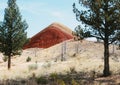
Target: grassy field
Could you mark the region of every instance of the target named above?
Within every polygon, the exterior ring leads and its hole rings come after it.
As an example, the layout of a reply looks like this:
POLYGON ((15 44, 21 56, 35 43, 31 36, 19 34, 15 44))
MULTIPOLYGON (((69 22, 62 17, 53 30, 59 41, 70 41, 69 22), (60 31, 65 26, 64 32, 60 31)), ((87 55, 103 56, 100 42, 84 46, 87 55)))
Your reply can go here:
POLYGON ((117 49, 117 46, 115 46, 114 50, 114 54, 113 51, 113 47, 114 46, 110 45, 110 69, 112 74, 111 76, 106 78, 102 77, 101 77, 103 70, 103 51, 104 53, 103 47, 103 43, 98 43, 89 41, 85 41, 85 40, 81 42, 75 41, 70 40, 54 46, 47 49, 43 49, 33 48, 24 50, 21 56, 16 56, 12 57, 12 66, 10 70, 7 70, 7 62, 3 62, 3 57, 1 53, 0 68, 0 75, 1 85, 120 85, 120 50, 117 49), (64 49, 64 61, 61 61, 61 57, 62 55, 64 43, 66 43, 66 45, 64 49), (16 84, 13 83, 18 83, 16 84))

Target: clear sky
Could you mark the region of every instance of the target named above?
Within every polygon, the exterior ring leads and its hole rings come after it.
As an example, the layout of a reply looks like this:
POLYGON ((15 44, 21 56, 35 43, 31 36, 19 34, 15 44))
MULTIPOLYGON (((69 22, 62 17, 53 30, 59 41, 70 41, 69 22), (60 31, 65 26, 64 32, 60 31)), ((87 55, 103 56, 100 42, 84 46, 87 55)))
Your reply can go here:
MULTIPOLYGON (((27 22, 29 26, 28 30, 27 28, 28 37, 31 37, 42 30, 43 29, 54 22, 58 22, 63 24, 67 26, 73 30, 74 30, 74 29, 79 23, 76 19, 75 14, 73 12, 73 6, 72 8, 73 3, 79 1, 77 0, 17 0, 17 4, 20 10, 22 17, 23 20, 24 18, 27 22)), ((4 16, 4 10, 6 6, 7 8, 7 0, 0 0, 0 21, 2 21, 4 16)))

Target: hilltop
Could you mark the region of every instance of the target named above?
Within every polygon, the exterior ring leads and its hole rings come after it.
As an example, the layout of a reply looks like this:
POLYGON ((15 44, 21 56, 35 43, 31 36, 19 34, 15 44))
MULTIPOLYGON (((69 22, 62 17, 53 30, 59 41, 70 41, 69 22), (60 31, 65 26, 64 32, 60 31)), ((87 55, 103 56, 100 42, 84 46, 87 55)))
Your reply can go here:
POLYGON ((53 23, 47 27, 45 28, 41 31, 35 35, 31 38, 30 37, 30 42, 24 46, 24 49, 31 48, 37 48, 35 47, 40 48, 47 48, 59 43, 60 43, 66 40, 73 39, 72 30, 66 26, 62 24, 54 22, 55 23, 53 23))

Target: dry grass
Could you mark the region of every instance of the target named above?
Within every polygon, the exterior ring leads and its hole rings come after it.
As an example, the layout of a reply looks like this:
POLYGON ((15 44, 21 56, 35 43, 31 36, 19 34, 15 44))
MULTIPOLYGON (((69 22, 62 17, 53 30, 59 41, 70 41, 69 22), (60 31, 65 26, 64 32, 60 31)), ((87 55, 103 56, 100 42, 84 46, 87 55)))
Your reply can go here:
MULTIPOLYGON (((47 49, 41 49, 35 48, 24 50, 21 56, 14 56, 12 59, 12 66, 11 70, 7 70, 7 63, 2 61, 1 60, 0 67, 0 80, 14 79, 18 79, 22 78, 24 79, 29 78, 34 74, 38 77, 44 75, 48 75, 52 73, 60 73, 65 74, 70 72, 72 67, 77 73, 82 72, 88 73, 93 72, 100 74, 102 74, 103 68, 103 44, 101 43, 96 43, 88 41, 79 42, 79 46, 78 43, 77 41, 74 41, 70 40, 72 41, 67 41, 67 45, 66 56, 66 61, 61 61, 62 47, 62 43, 54 46, 47 49), (78 48, 79 47, 79 52, 80 53, 76 54, 76 44, 78 48), (31 61, 30 62, 26 62, 26 60, 29 56, 31 59, 31 61)), ((120 50, 116 50, 115 48, 115 55, 113 55, 111 54, 110 58, 110 70, 111 70, 113 74, 120 74, 120 50), (114 56, 117 57, 117 62, 114 58, 114 56)), ((111 52, 112 54, 112 46, 110 46, 110 54, 111 52)), ((120 80, 118 79, 115 81, 119 83, 120 80)))

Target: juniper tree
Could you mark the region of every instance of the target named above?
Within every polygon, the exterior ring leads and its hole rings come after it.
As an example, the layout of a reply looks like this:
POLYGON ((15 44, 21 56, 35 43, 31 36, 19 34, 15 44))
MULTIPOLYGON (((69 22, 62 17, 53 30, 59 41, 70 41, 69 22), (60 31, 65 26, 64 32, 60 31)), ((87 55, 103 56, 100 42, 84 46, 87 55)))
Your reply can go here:
POLYGON ((110 44, 116 41, 116 40, 120 37, 116 35, 120 32, 120 0, 79 0, 79 4, 84 7, 86 8, 83 10, 78 9, 78 8, 74 2, 73 7, 73 11, 76 15, 76 19, 81 22, 87 26, 88 26, 88 27, 87 31, 88 30, 90 31, 91 35, 102 40, 103 40, 104 44, 104 67, 103 74, 104 76, 108 76, 110 75, 109 60, 109 44, 110 44))
POLYGON ((73 35, 75 35, 78 39, 79 40, 83 40, 84 38, 91 37, 90 32, 91 31, 89 31, 84 28, 82 28, 79 24, 75 29, 73 35))
POLYGON ((78 41, 78 43, 76 43, 75 48, 76 53, 80 52, 79 51, 79 41, 83 42, 82 41, 83 39, 88 37, 92 37, 90 36, 90 32, 84 28, 81 28, 81 26, 79 24, 75 29, 73 33, 74 36, 76 37, 73 39, 78 41))
POLYGON ((23 46, 26 41, 27 37, 27 33, 26 30, 28 27, 28 26, 25 20, 23 21, 18 7, 16 3, 16 0, 8 0, 8 7, 6 8, 5 9, 4 19, 1 25, 0 26, 0 51, 3 52, 4 55, 7 56, 8 56, 8 69, 10 69, 11 65, 11 57, 15 55, 19 55, 21 53, 22 49, 23 46))

